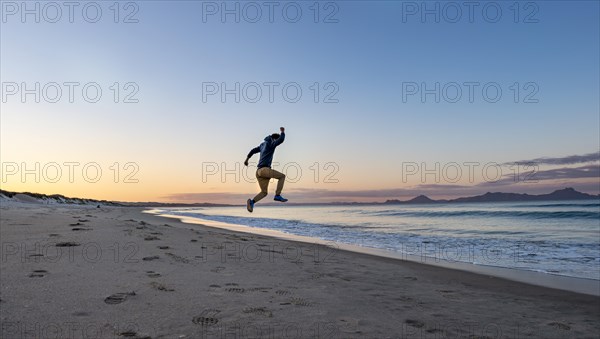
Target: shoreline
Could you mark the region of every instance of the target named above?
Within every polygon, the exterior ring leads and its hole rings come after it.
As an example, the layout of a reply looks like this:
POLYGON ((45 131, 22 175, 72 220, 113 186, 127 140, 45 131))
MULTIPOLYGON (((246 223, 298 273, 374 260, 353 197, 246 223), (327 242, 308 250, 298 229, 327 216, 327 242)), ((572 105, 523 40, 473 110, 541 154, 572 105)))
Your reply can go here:
POLYGON ((0 202, 0 227, 3 256, 0 262, 0 337, 15 338, 57 337, 64 338, 98 337, 120 339, 125 337, 142 338, 283 338, 287 337, 348 338, 459 338, 485 337, 518 338, 595 338, 600 331, 600 297, 538 286, 447 268, 349 251, 326 245, 279 239, 268 235, 245 233, 199 224, 194 225, 173 219, 147 213, 140 207, 55 206, 0 202))
POLYGON ((487 265, 480 265, 464 262, 453 262, 446 260, 432 257, 411 255, 383 249, 372 248, 356 245, 324 240, 316 237, 301 236, 258 227, 252 227, 192 217, 152 212, 156 209, 142 210, 142 212, 170 219, 176 219, 184 223, 207 226, 242 233, 261 235, 287 241, 298 242, 306 244, 318 244, 349 252, 402 261, 407 261, 423 265, 427 265, 499 278, 520 283, 595 296, 600 296, 600 280, 558 275, 550 273, 487 265))

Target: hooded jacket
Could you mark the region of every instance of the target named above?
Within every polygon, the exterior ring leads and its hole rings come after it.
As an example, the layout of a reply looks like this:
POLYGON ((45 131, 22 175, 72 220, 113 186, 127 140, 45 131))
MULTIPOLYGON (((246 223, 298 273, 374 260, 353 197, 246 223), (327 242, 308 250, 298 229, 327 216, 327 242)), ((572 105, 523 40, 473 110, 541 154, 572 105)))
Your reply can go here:
POLYGON ((278 139, 273 139, 271 135, 266 136, 263 142, 257 147, 253 148, 248 154, 247 158, 249 158, 256 153, 260 153, 260 158, 258 163, 257 168, 267 167, 271 167, 273 157, 275 149, 278 146, 284 141, 285 137, 285 133, 283 131, 278 139))

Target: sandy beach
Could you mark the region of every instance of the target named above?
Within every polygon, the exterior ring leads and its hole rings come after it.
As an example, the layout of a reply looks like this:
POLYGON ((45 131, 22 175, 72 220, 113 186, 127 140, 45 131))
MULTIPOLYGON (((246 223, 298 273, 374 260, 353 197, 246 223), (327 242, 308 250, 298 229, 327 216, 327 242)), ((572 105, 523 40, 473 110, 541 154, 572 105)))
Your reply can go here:
POLYGON ((185 223, 145 213, 143 208, 32 204, 9 202, 1 205, 2 255, 0 285, 1 338, 385 338, 597 338, 600 331, 600 297, 524 284, 488 276, 341 250, 335 247, 303 243, 185 223))

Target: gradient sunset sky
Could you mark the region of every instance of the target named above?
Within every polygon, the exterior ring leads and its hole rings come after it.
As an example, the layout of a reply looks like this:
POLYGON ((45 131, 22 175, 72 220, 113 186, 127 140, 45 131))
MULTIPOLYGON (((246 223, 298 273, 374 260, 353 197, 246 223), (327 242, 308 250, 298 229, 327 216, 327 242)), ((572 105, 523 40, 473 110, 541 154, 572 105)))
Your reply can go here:
POLYGON ((244 2, 152 1, 120 2, 118 14, 112 2, 76 2, 71 23, 68 8, 60 1, 62 16, 45 2, 2 2, 0 68, 2 91, 0 122, 2 189, 124 201, 209 202, 242 203, 257 192, 253 165, 246 171, 242 164, 247 152, 284 125, 288 137, 275 153, 276 168, 288 173, 284 195, 294 202, 379 201, 410 198, 420 194, 441 198, 485 193, 491 191, 543 193, 569 186, 588 193, 599 194, 600 128, 600 35, 600 8, 599 1, 473 2, 472 17, 462 1, 448 7, 447 2, 365 1, 312 2, 244 2), (222 90, 223 82, 229 90, 240 84, 239 104, 234 94, 210 95, 209 90, 222 90), (102 89, 102 96, 93 104, 94 86, 84 99, 82 88, 92 82, 102 89), (32 93, 21 97, 23 86, 32 89, 40 82, 40 103, 32 93), (433 93, 421 98, 421 85, 433 90, 439 82, 439 103, 433 93), (234 14, 221 15, 222 10, 234 9, 240 7, 239 23, 234 14), (72 104, 65 83, 76 83, 72 104), (21 13, 37 6, 40 12, 39 24, 35 15, 21 13), (269 86, 264 83, 275 83, 272 103, 269 99, 269 86), (60 86, 63 95, 56 99, 54 82, 60 86), (67 163, 77 163, 70 179, 67 163), (94 182, 96 167, 102 168, 102 175, 94 182), (467 83, 475 83, 472 101, 467 83), (294 102, 298 86, 303 94, 294 102), (256 98, 256 83, 263 93, 256 98), (287 83, 288 97, 281 93, 287 83), (63 175, 56 177, 57 164, 63 175), (30 172, 23 177, 24 164, 30 172))

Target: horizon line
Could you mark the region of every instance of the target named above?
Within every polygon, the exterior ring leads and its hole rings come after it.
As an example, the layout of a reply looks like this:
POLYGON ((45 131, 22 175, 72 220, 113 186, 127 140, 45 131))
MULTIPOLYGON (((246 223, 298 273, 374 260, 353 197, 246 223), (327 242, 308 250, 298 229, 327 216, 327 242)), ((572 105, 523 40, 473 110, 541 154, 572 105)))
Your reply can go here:
MULTIPOLYGON (((571 187, 564 187, 562 188, 557 188, 547 193, 535 194, 511 192, 491 191, 474 195, 462 196, 449 199, 433 199, 424 194, 420 194, 406 200, 392 199, 387 199, 384 201, 338 201, 316 202, 291 202, 286 204, 291 205, 324 205, 341 204, 345 205, 358 204, 385 204, 420 203, 418 202, 412 202, 418 198, 427 199, 429 201, 421 203, 444 203, 461 202, 459 200, 480 197, 489 194, 513 194, 519 196, 539 197, 540 196, 550 195, 557 192, 568 191, 591 196, 590 200, 596 198, 600 199, 600 194, 592 194, 579 191, 571 187)), ((0 197, 5 197, 11 200, 16 194, 21 194, 29 196, 33 198, 40 198, 44 199, 51 198, 61 198, 67 200, 77 200, 98 203, 104 203, 119 204, 135 206, 135 205, 142 206, 145 204, 170 205, 176 206, 187 205, 226 206, 244 206, 244 204, 218 203, 210 202, 171 202, 149 201, 123 201, 76 197, 68 197, 58 193, 50 194, 31 192, 16 192, 0 189, 0 197)), ((267 202, 262 205, 280 205, 272 202, 267 202)), ((491 202, 499 202, 497 201, 488 201, 491 202)))

